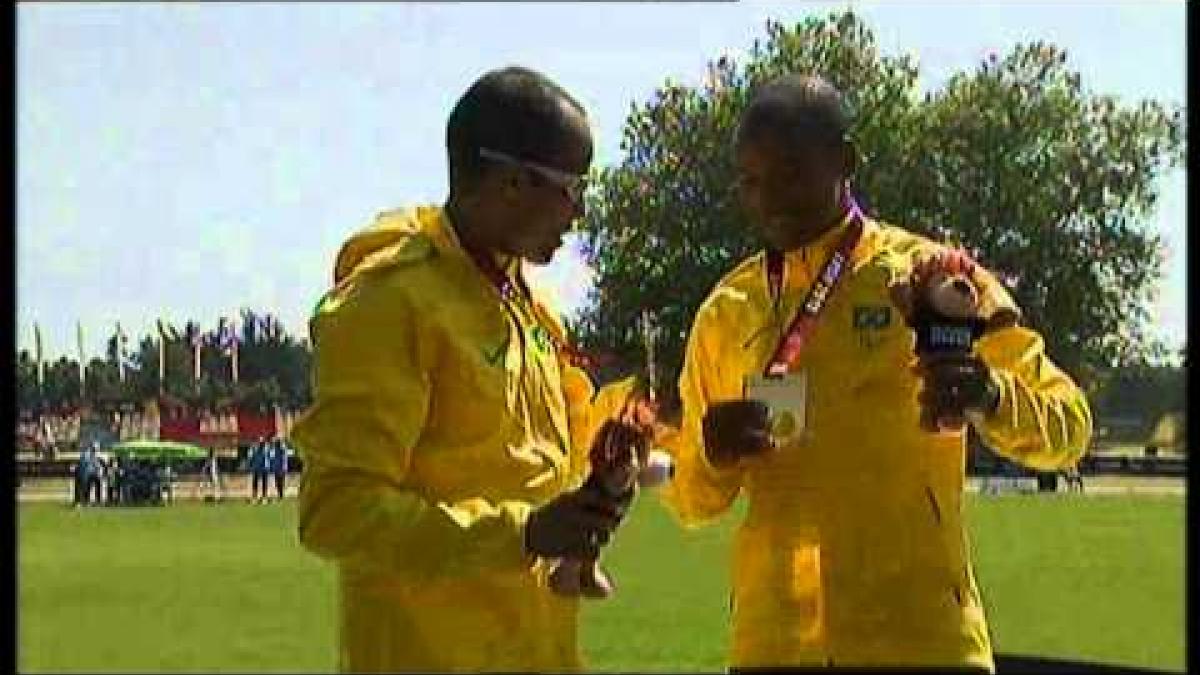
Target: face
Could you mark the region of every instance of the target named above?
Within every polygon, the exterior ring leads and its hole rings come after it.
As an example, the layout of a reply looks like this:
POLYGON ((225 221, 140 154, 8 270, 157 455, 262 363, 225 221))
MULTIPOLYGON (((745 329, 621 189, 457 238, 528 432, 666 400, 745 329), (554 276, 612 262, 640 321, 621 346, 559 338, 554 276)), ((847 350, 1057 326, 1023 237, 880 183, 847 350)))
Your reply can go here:
POLYGON ((779 142, 765 133, 741 141, 736 150, 738 192, 744 210, 769 244, 774 248, 789 250, 808 244, 834 225, 841 206, 840 197, 846 171, 846 146, 842 144, 832 147, 779 142))
POLYGON ((591 139, 586 120, 581 114, 564 104, 564 112, 578 131, 578 141, 546 161, 535 164, 526 163, 504 167, 499 203, 495 212, 502 222, 496 224, 497 241, 495 247, 504 253, 520 256, 536 264, 548 264, 576 219, 583 215, 582 182, 591 160, 591 139))

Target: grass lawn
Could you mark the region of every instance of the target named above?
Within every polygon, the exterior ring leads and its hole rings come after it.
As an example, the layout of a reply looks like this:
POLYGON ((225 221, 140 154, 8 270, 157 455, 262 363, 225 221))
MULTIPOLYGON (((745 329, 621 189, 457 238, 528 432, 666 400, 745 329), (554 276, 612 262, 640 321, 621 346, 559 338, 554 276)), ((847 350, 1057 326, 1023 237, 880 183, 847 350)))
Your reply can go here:
MULTIPOLYGON (((150 671, 331 671, 334 667, 334 576, 331 568, 299 549, 294 535, 295 505, 291 501, 267 506, 187 503, 161 508, 72 510, 60 504, 20 504, 18 519, 18 670, 23 671, 145 672, 150 671)), ((982 588, 998 652, 1041 655, 1182 670, 1184 666, 1184 502, 1181 497, 1017 496, 972 498, 969 503, 978 580, 982 588)), ((640 502, 604 560, 621 588, 613 601, 587 604, 583 617, 583 641, 590 666, 599 670, 720 671, 727 646, 728 545, 736 514, 705 530, 682 532, 653 498, 640 502)))

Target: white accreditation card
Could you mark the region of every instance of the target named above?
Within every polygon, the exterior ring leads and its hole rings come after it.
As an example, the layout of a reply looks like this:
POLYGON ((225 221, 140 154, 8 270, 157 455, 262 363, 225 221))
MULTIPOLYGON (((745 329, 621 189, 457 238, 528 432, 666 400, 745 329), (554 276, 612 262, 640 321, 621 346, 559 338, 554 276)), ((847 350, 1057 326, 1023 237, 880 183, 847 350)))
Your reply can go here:
POLYGON ((781 446, 801 440, 807 428, 807 374, 804 370, 777 377, 758 375, 746 377, 743 398, 763 401, 770 410, 771 437, 781 446))

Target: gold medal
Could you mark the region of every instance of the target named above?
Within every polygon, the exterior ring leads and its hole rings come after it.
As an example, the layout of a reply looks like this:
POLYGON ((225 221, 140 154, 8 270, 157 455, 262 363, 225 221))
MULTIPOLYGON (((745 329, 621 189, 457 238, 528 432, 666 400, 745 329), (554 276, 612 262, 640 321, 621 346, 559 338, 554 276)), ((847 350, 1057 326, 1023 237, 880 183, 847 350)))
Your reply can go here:
POLYGON ((807 373, 803 370, 780 376, 752 376, 745 379, 744 398, 763 402, 769 409, 769 430, 772 440, 781 446, 795 443, 801 440, 807 430, 807 373))

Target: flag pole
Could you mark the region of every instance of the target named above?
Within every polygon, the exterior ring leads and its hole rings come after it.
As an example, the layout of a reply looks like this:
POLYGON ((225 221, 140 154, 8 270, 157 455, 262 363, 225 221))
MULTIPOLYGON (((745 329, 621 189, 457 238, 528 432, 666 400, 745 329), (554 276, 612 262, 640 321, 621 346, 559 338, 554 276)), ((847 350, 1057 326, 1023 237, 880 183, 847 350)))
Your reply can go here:
POLYGON ((158 372, 159 376, 158 388, 160 396, 165 391, 166 337, 161 318, 156 320, 156 324, 159 335, 158 372))
POLYGON ((40 396, 44 383, 43 350, 43 345, 40 328, 36 321, 33 324, 34 331, 35 347, 36 378, 40 396))
POLYGON ((80 386, 80 390, 81 402, 85 395, 86 389, 85 383, 86 381, 86 369, 84 351, 84 341, 83 330, 81 320, 77 320, 77 341, 78 363, 80 386))

